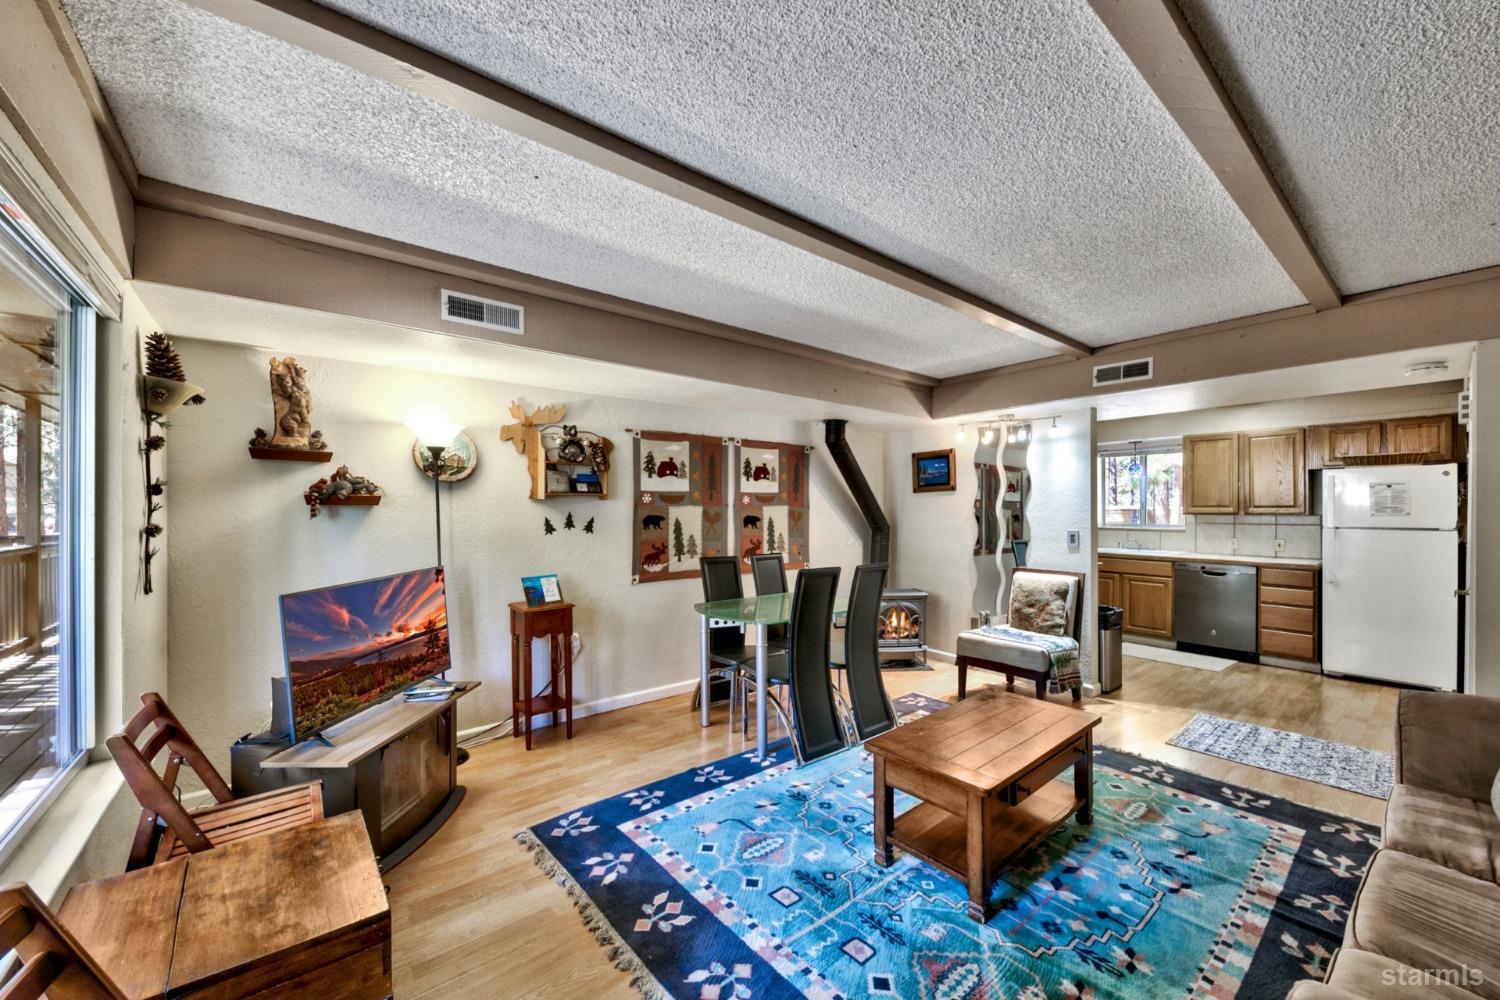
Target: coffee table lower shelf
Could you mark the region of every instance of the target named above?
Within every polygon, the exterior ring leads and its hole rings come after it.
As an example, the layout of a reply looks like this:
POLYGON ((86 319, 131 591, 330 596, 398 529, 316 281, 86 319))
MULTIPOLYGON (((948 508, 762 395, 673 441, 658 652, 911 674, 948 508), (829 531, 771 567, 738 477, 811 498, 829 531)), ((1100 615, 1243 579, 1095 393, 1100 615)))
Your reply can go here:
MULTIPOLYGON (((991 872, 1044 839, 1049 833, 1088 804, 1075 796, 1071 783, 1055 781, 1047 784, 1015 806, 995 802, 990 813, 987 836, 991 872)), ((922 802, 896 817, 888 839, 889 843, 950 874, 967 884, 970 870, 967 820, 929 802, 922 802)))

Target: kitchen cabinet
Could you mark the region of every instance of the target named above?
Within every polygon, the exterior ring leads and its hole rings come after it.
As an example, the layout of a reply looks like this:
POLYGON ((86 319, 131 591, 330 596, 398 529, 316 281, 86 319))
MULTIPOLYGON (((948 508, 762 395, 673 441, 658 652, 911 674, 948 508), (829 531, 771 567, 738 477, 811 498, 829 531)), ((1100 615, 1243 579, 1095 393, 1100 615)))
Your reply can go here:
POLYGON ((1318 657, 1318 571, 1313 569, 1293 569, 1277 567, 1264 567, 1260 570, 1258 648, 1262 656, 1273 656, 1314 663, 1318 657))
POLYGON ((1343 467, 1346 457, 1360 457, 1381 454, 1384 445, 1385 425, 1380 420, 1313 427, 1308 431, 1308 468, 1314 469, 1343 467))
POLYGON ((1412 454, 1422 456, 1422 461, 1435 463, 1452 461, 1454 456, 1454 416, 1448 414, 1391 420, 1386 422, 1387 452, 1394 454, 1412 454))
POLYGON ((1098 602, 1123 609, 1123 631, 1168 639, 1172 638, 1172 562, 1168 559, 1107 556, 1100 559, 1098 569, 1098 602))
POLYGON ((1100 572, 1097 576, 1097 604, 1115 607, 1121 607, 1121 577, 1119 573, 1109 572, 1100 572))
POLYGON ((1121 580, 1124 631, 1168 639, 1172 637, 1173 581, 1170 577, 1126 575, 1121 580))
POLYGON ((1276 430, 1249 432, 1240 435, 1241 476, 1243 483, 1242 503, 1239 512, 1246 514, 1305 514, 1307 509, 1306 492, 1306 432, 1303 427, 1276 430))
POLYGON ((1183 437, 1183 512, 1194 514, 1232 514, 1240 512, 1240 485, 1239 434, 1190 435, 1183 437))

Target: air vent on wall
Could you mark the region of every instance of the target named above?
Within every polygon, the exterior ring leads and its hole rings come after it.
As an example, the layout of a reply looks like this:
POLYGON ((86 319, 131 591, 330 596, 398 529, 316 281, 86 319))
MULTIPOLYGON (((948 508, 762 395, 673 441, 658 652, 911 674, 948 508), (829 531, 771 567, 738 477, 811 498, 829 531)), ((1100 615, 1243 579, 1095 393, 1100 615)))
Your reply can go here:
POLYGON ((519 335, 524 334, 524 308, 513 304, 490 300, 467 294, 454 292, 444 289, 441 294, 441 317, 448 321, 519 335))
POLYGON ((1148 358, 1093 367, 1093 387, 1107 386, 1121 383, 1148 380, 1153 379, 1153 358, 1148 358))

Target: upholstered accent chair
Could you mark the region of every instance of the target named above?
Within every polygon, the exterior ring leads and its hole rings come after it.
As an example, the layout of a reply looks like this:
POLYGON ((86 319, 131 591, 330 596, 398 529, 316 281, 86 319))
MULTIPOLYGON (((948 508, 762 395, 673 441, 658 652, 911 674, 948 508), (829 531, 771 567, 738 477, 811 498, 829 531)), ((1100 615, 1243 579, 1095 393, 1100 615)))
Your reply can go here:
POLYGON ((967 695, 967 673, 972 667, 1004 674, 1009 687, 1017 676, 1034 681, 1037 698, 1045 698, 1049 682, 1061 681, 1058 687, 1068 689, 1075 701, 1081 698, 1081 683, 1075 670, 1084 614, 1080 606, 1085 592, 1084 574, 1054 570, 1023 568, 1014 572, 1006 606, 998 610, 1003 624, 985 625, 959 634, 956 645, 959 699, 967 695), (1069 639, 1074 649, 1074 671, 1067 677, 1054 676, 1056 665, 1064 659, 1069 639))

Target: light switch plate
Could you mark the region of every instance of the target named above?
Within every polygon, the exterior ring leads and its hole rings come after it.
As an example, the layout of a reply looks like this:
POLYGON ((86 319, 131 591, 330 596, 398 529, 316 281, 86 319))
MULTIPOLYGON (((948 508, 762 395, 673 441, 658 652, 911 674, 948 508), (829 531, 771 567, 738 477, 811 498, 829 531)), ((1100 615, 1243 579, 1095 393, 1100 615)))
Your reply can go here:
POLYGON ((1075 550, 1079 548, 1081 544, 1081 532, 1077 530, 1068 530, 1066 533, 1066 542, 1069 550, 1075 550))

